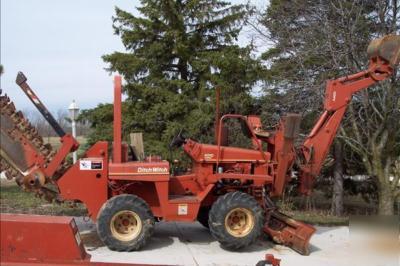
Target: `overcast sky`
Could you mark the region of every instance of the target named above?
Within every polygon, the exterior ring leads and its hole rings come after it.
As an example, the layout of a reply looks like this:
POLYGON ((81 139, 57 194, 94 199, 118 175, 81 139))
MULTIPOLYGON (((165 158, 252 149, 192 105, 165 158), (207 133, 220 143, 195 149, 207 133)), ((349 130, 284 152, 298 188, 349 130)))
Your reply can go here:
MULTIPOLYGON (((32 105, 20 89, 14 82, 18 71, 23 71, 28 78, 28 82, 47 107, 53 112, 61 108, 67 108, 70 102, 75 99, 81 108, 91 108, 102 102, 112 102, 112 77, 104 69, 107 65, 102 61, 101 56, 116 51, 124 51, 124 48, 118 36, 113 35, 111 18, 114 14, 114 7, 116 6, 138 15, 136 8, 139 4, 139 0, 88 0, 82 1, 60 0, 1 0, 1 62, 5 71, 1 78, 1 89, 9 95, 20 110, 32 109, 32 105)), ((234 4, 248 1, 233 0, 234 4)), ((264 2, 260 0, 252 2, 264 2)))

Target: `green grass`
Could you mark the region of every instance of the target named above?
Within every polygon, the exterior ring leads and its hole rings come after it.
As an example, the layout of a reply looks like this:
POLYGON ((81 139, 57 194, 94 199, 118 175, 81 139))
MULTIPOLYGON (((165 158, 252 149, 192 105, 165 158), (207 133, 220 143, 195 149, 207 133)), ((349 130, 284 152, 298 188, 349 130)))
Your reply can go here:
POLYGON ((66 203, 60 204, 54 203, 50 203, 43 199, 37 198, 33 192, 27 192, 23 191, 20 187, 16 185, 14 181, 1 181, 0 186, 0 213, 24 213, 31 214, 54 215, 77 216, 82 216, 86 214, 86 210, 82 205, 78 205, 74 208, 72 208, 66 203))
POLYGON ((313 206, 312 210, 306 210, 305 206, 306 204, 306 198, 299 196, 283 199, 278 202, 279 210, 295 219, 309 224, 329 226, 349 225, 349 215, 369 215, 377 213, 377 207, 372 203, 367 203, 359 196, 353 196, 345 195, 343 207, 344 207, 344 216, 341 217, 332 215, 331 208, 331 198, 326 197, 322 191, 314 190, 311 201, 313 206))
POLYGON ((330 226, 345 226, 349 225, 349 218, 348 216, 340 217, 331 215, 325 211, 315 210, 311 211, 286 211, 285 213, 295 219, 303 222, 309 224, 317 225, 330 226))

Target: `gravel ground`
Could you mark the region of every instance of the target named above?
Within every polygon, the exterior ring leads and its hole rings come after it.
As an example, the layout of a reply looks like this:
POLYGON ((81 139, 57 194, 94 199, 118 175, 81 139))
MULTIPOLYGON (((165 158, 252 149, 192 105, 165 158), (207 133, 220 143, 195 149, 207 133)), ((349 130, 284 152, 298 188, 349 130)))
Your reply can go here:
POLYGON ((81 230, 82 238, 88 251, 92 256, 91 261, 102 262, 115 262, 157 264, 182 265, 254 265, 259 261, 263 259, 266 253, 271 253, 277 258, 281 259, 281 266, 294 265, 305 265, 309 266, 316 265, 332 266, 345 265, 357 265, 349 253, 349 230, 347 226, 335 227, 317 227, 317 231, 311 240, 311 254, 308 256, 302 256, 288 248, 283 246, 273 244, 266 239, 260 239, 257 243, 250 247, 239 252, 228 251, 221 248, 218 242, 213 239, 209 232, 198 223, 180 223, 174 222, 162 223, 158 223, 154 234, 150 242, 141 251, 124 253, 111 251, 101 243, 97 236, 94 224, 82 222, 82 219, 78 219, 78 224, 81 230))

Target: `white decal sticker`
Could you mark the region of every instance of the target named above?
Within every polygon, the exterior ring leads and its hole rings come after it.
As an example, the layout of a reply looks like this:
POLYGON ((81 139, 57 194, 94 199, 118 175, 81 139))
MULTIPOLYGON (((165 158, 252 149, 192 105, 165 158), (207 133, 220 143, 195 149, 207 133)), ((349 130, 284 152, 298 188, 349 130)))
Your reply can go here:
POLYGON ((79 162, 80 171, 81 170, 102 170, 103 168, 103 164, 102 160, 97 160, 81 159, 79 162))
POLYGON ((80 160, 80 170, 91 170, 91 161, 89 160, 80 160))
POLYGON ((75 235, 76 243, 77 241, 78 247, 81 243, 81 240, 80 235, 78 230, 75 235))
POLYGON ((178 207, 178 215, 187 215, 188 213, 188 205, 186 204, 179 204, 178 207))
POLYGON ((75 220, 72 220, 71 222, 71 226, 74 230, 76 227, 76 225, 75 220))

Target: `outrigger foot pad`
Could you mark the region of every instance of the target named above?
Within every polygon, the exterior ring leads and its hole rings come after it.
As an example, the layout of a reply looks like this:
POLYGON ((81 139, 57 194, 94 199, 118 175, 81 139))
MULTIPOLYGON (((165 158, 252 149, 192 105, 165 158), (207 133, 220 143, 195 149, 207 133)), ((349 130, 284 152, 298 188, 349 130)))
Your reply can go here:
POLYGON ((264 228, 264 232, 270 236, 276 243, 289 247, 302 255, 310 255, 309 241, 312 236, 316 230, 313 226, 295 220, 275 210, 271 210, 269 214, 269 221, 265 224, 264 228))

